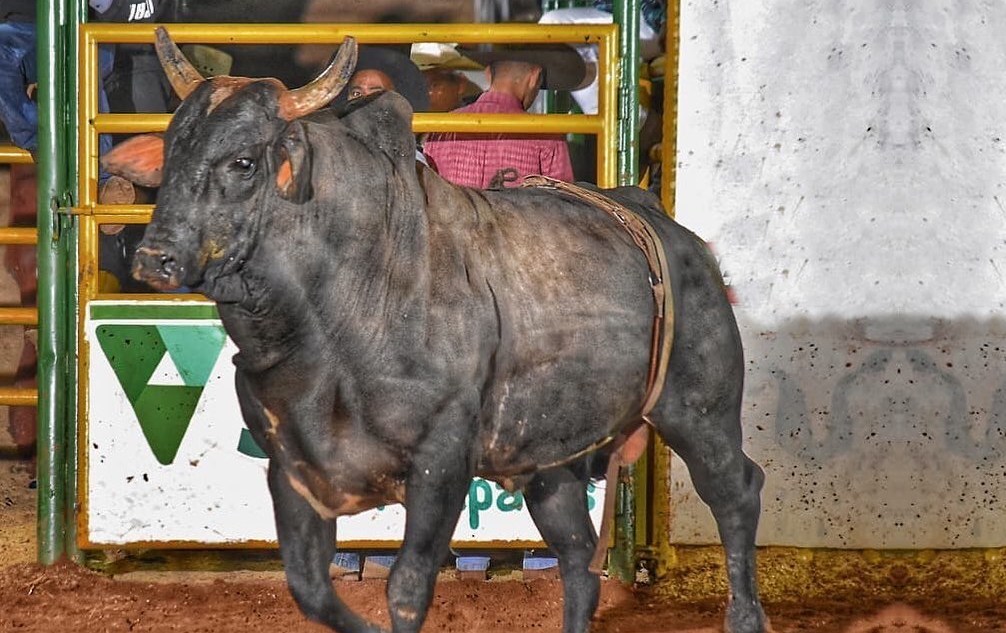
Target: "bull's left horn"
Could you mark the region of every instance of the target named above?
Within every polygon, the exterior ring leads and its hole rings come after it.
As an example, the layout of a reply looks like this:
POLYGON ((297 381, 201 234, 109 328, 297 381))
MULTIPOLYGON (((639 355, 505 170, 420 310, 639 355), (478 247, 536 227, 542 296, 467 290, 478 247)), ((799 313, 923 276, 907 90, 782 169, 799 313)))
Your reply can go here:
POLYGON ((290 121, 306 115, 329 103, 347 84, 355 68, 357 59, 357 44, 355 38, 346 36, 335 58, 322 74, 305 86, 282 93, 279 100, 279 116, 284 119, 290 121))
POLYGON ((204 78, 199 72, 187 59, 179 48, 170 37, 164 27, 158 26, 155 31, 155 49, 162 66, 174 90, 183 100, 203 82, 204 78))

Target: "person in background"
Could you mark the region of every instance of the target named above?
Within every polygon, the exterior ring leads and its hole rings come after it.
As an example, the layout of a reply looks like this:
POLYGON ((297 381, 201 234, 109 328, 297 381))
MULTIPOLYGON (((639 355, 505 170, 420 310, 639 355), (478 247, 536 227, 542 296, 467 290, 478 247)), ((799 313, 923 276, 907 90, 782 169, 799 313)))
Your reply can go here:
MULTIPOLYGON (((475 134, 450 132, 430 134, 424 144, 424 151, 442 177, 456 184, 478 188, 508 184, 517 185, 526 175, 539 174, 566 181, 573 180, 573 171, 565 138, 561 135, 511 134, 499 133, 475 134)), ((526 113, 542 88, 568 90, 578 87, 585 78, 585 66, 582 59, 571 47, 564 45, 528 45, 521 47, 500 47, 489 51, 463 50, 465 56, 486 66, 489 87, 474 103, 453 111, 460 113, 526 113)))
MULTIPOLYGON (((666 27, 667 11, 665 0, 640 0, 639 51, 642 61, 649 62, 662 54, 666 27)), ((592 7, 563 8, 545 12, 539 20, 539 24, 610 24, 613 20, 611 0, 595 0, 592 7)), ((598 110, 598 83, 597 74, 598 48, 596 44, 579 44, 574 47, 583 58, 586 65, 588 74, 592 79, 588 85, 571 93, 583 114, 596 114, 598 110)))
MULTIPOLYGON (((151 44, 120 44, 115 45, 114 63, 111 72, 103 84, 108 94, 110 110, 114 112, 145 113, 166 113, 172 111, 173 92, 151 44)), ((101 21, 116 22, 175 22, 175 0, 161 0, 149 3, 115 3, 110 0, 94 0, 90 5, 98 11, 97 5, 110 4, 104 15, 99 13, 101 21), (132 13, 134 20, 128 20, 132 13)))
POLYGON ((429 107, 429 97, 426 81, 422 73, 405 52, 391 46, 369 45, 361 45, 358 49, 357 66, 346 87, 333 102, 333 106, 339 106, 349 101, 388 90, 397 92, 407 99, 415 112, 427 111, 429 107))
POLYGON ((35 0, 0 0, 0 98, 0 117, 13 143, 17 146, 34 154, 37 150, 37 107, 28 94, 29 86, 37 82, 37 72, 35 60, 36 34, 35 22, 36 16, 35 0))
MULTIPOLYGON (((37 83, 36 34, 36 0, 0 0, 0 111, 0 118, 10 135, 13 143, 35 155, 38 147, 37 133, 38 117, 37 105, 29 96, 29 87, 37 83)), ((90 0, 89 4, 96 20, 134 23, 155 21, 163 10, 166 0, 90 0)), ((113 71, 114 47, 102 47, 99 53, 100 75, 104 81, 113 71)), ((103 86, 99 86, 99 110, 108 112, 107 95, 103 86)), ((100 151, 106 151, 111 145, 111 138, 104 134, 100 142, 100 151)))
POLYGON ((447 68, 430 68, 423 71, 429 90, 430 112, 448 112, 467 105, 475 101, 482 91, 477 85, 461 73, 447 68))

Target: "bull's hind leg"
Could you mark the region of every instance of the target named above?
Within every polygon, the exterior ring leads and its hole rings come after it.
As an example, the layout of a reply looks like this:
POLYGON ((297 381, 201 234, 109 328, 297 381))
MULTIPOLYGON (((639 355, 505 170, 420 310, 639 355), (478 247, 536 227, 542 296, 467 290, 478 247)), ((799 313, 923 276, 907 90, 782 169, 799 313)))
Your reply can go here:
POLYGON ((531 515, 543 538, 558 556, 564 591, 564 633, 581 633, 589 630, 590 621, 598 605, 600 582, 598 576, 588 570, 598 538, 589 517, 586 493, 587 477, 580 464, 569 467, 559 467, 539 472, 525 488, 524 495, 531 515))
POLYGON ((673 420, 673 424, 657 422, 658 429, 667 444, 680 456, 687 466, 696 490, 713 514, 725 552, 727 571, 731 594, 726 617, 727 630, 731 633, 760 633, 764 630, 765 618, 757 592, 755 560, 755 538, 760 512, 760 493, 764 478, 763 472, 741 449, 738 405, 717 412, 686 407, 680 408, 660 419, 673 420))
POLYGON ((715 263, 702 242, 679 227, 663 223, 675 300, 675 334, 664 390, 650 418, 663 439, 686 463, 697 492, 713 513, 725 551, 730 594, 726 623, 730 633, 762 633, 765 621, 756 586, 755 540, 760 511, 760 495, 764 477, 760 468, 743 453, 740 417, 744 377, 744 363, 741 337, 715 263))

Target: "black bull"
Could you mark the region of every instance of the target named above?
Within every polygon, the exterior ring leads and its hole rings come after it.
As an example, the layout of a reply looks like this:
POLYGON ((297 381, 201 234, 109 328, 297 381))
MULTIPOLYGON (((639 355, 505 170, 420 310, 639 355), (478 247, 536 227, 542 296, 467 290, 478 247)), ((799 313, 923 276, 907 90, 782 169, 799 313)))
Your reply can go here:
MULTIPOLYGON (((392 502, 403 502, 407 513, 404 537, 386 589, 394 632, 419 631, 473 475, 521 489, 539 532, 558 556, 565 591, 564 631, 586 631, 598 602, 599 578, 587 568, 598 539, 587 512, 586 485, 602 471, 613 445, 568 460, 638 421, 649 364, 654 306, 646 259, 617 221, 590 204, 544 189, 475 190, 454 186, 415 161, 410 106, 395 93, 384 94, 342 114, 308 105, 276 82, 192 76, 166 34, 159 32, 159 54, 184 100, 163 139, 163 178, 150 175, 161 167, 159 144, 149 165, 121 145, 105 164, 161 184, 153 217, 134 262, 134 275, 159 288, 189 287, 217 301, 223 325, 236 345, 236 386, 244 421, 270 457, 268 475, 280 546, 291 592, 306 615, 339 631, 378 631, 346 608, 333 591, 327 569, 336 548, 336 518, 392 502)), ((649 221, 664 244, 674 302, 674 341, 663 391, 649 417, 660 436, 687 464, 696 489, 715 517, 726 553, 731 595, 726 624, 735 633, 763 631, 765 621, 756 590, 754 546, 763 473, 741 450, 740 412, 744 367, 740 336, 716 266, 702 241, 663 214, 654 198, 636 188, 605 192, 649 221)), ((348 52, 335 82, 325 90, 339 90, 353 64, 348 52)), ((138 136, 133 147, 160 140, 138 136)))

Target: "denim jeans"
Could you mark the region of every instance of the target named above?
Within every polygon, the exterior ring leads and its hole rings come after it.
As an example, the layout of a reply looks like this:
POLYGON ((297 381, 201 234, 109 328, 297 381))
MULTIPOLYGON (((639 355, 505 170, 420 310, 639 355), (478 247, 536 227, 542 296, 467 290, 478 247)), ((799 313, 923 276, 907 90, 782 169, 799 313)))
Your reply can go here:
MULTIPOLYGON (((27 86, 37 82, 36 33, 35 24, 30 22, 5 22, 0 25, 0 117, 14 144, 24 149, 35 152, 38 146, 38 105, 27 97, 27 86)), ((99 73, 103 81, 111 74, 114 61, 114 47, 102 46, 99 50, 99 73)), ((108 100, 103 86, 99 85, 98 103, 100 112, 109 112, 108 100)), ((106 134, 99 137, 99 153, 103 154, 112 147, 112 137, 106 134)), ((99 178, 102 182, 108 176, 103 172, 99 178)))
POLYGON ((37 128, 38 124, 37 105, 27 97, 27 86, 37 81, 35 60, 36 32, 35 24, 30 22, 5 22, 0 25, 0 117, 8 131, 15 145, 33 152, 37 149, 37 128))
MULTIPOLYGON (((104 113, 110 112, 109 100, 104 85, 113 72, 115 53, 114 45, 101 45, 99 49, 99 73, 100 81, 98 87, 98 100, 99 112, 104 113)), ((99 156, 103 155, 113 146, 112 135, 102 133, 99 137, 99 156)), ((102 183, 110 176, 101 168, 99 174, 99 182, 102 183)))

